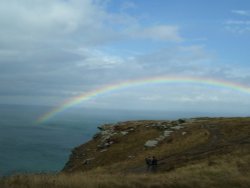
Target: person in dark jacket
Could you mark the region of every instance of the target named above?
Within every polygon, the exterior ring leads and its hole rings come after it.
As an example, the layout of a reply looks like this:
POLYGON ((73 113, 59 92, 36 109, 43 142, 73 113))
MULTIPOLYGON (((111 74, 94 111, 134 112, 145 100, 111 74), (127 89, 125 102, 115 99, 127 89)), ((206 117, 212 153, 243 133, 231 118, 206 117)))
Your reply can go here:
POLYGON ((152 164, 152 158, 150 156, 145 158, 145 162, 147 167, 147 171, 150 171, 150 168, 152 164))
POLYGON ((151 164, 152 166, 152 172, 156 172, 157 170, 158 161, 156 157, 154 156, 153 155, 151 164))

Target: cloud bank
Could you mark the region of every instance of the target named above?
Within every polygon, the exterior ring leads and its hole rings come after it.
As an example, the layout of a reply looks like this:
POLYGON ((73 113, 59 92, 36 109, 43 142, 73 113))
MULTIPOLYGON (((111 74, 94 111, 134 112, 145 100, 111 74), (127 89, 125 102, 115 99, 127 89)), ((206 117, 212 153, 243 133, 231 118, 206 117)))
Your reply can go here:
MULTIPOLYGON (((180 24, 155 23, 145 24, 145 20, 129 13, 126 10, 138 8, 135 3, 128 2, 121 5, 121 11, 110 11, 110 1, 90 0, 38 0, 34 1, 28 0, 21 1, 17 0, 1 0, 0 6, 0 103, 15 103, 56 105, 69 98, 99 87, 126 80, 165 75, 179 75, 211 77, 236 81, 247 83, 250 79, 247 68, 238 67, 221 64, 215 54, 207 49, 206 45, 185 43, 189 40, 183 35, 180 24)), ((198 86, 192 86, 191 88, 179 87, 172 89, 168 87, 146 90, 142 88, 116 93, 90 101, 84 104, 88 107, 118 108, 122 106, 133 109, 132 104, 136 104, 142 108, 163 108, 167 104, 172 108, 179 108, 184 105, 198 106, 202 101, 205 105, 211 101, 216 104, 220 101, 224 104, 230 105, 233 98, 224 98, 225 94, 223 89, 214 90, 214 89, 207 90, 198 86)), ((245 16, 247 12, 237 10, 233 12, 245 16)), ((239 22, 230 21, 227 25, 244 24, 239 22)))

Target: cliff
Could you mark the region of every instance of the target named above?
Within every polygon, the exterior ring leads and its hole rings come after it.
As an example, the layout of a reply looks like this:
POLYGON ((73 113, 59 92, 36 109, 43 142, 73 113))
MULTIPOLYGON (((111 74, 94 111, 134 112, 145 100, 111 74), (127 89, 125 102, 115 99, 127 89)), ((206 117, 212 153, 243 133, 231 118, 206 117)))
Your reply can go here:
MULTIPOLYGON (((92 140, 73 149, 72 153, 67 163, 63 169, 63 172, 71 172, 88 171, 93 169, 100 168, 108 172, 138 173, 142 173, 146 171, 145 158, 149 156, 155 156, 158 160, 157 172, 169 171, 184 166, 196 163, 202 160, 208 160, 215 156, 221 156, 232 152, 239 148, 246 148, 250 143, 250 118, 195 118, 193 119, 181 119, 174 121, 134 121, 120 122, 116 124, 109 124, 99 127, 99 132, 95 135, 92 140)), ((213 164, 213 161, 208 162, 213 164)))
POLYGON ((18 188, 22 187, 51 188, 73 188, 86 187, 91 188, 108 187, 119 187, 128 188, 135 187, 142 188, 146 187, 150 188, 157 187, 161 188, 172 187, 183 187, 187 188, 200 187, 208 188, 212 187, 225 188, 250 188, 250 118, 196 118, 192 119, 182 119, 174 121, 130 121, 100 126, 97 134, 93 136, 92 140, 73 149, 69 160, 63 169, 61 173, 53 174, 32 174, 14 175, 10 177, 0 178, 0 188, 18 188), (154 170, 151 165, 148 169, 145 164, 145 158, 149 156, 155 156, 158 160, 158 164, 154 170))

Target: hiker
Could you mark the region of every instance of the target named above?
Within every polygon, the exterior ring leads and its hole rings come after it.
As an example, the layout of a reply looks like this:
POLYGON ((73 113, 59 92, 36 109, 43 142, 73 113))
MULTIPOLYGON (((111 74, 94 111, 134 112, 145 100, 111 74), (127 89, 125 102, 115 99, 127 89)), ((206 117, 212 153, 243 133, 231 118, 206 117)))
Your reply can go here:
POLYGON ((152 172, 156 172, 157 170, 158 161, 156 157, 154 156, 153 155, 151 163, 152 167, 152 172))
POLYGON ((152 162, 152 158, 150 156, 145 158, 145 162, 147 167, 147 171, 150 171, 150 169, 152 162))

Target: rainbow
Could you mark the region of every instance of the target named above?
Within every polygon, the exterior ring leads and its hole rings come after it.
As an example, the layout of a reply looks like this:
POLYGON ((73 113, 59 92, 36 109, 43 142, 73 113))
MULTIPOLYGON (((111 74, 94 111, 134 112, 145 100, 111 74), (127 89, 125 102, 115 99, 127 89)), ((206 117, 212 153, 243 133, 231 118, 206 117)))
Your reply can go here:
POLYGON ((217 87, 225 88, 241 92, 250 94, 250 86, 248 86, 238 83, 224 80, 208 78, 198 77, 166 76, 163 76, 159 77, 155 77, 132 80, 129 80, 118 83, 108 85, 95 89, 91 91, 85 92, 82 94, 72 98, 66 101, 57 107, 46 113, 37 119, 37 123, 41 123, 45 122, 53 117, 57 114, 65 110, 81 103, 109 92, 115 91, 121 89, 126 89, 130 87, 140 86, 144 85, 153 84, 171 84, 169 83, 178 84, 199 84, 217 87))

